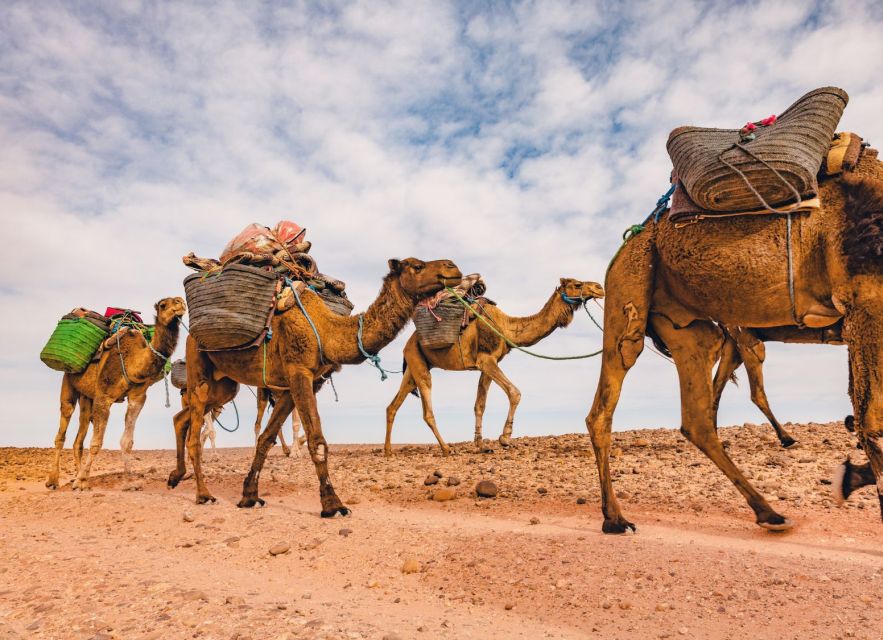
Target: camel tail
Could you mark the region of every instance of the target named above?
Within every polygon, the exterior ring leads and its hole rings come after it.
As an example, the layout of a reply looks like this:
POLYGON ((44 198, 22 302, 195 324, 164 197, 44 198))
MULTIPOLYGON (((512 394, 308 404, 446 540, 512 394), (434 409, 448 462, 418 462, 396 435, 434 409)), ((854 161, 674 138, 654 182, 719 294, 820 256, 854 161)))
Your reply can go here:
POLYGON ((738 386, 738 377, 735 371, 729 376, 730 383, 731 381, 734 385, 738 386))
POLYGON ((846 175, 842 180, 845 196, 845 210, 846 223, 843 235, 843 252, 847 259, 847 267, 852 274, 883 274, 883 181, 846 175))
POLYGON ((670 350, 657 333, 653 330, 652 326, 649 322, 646 327, 646 334, 652 341, 656 349, 665 356, 671 358, 672 355, 670 350))
MULTIPOLYGON (((410 394, 414 395, 414 396, 419 398, 420 397, 418 389, 417 390, 416 385, 410 392, 410 394)), ((407 369, 407 363, 405 359, 403 359, 402 370, 402 374, 404 375, 407 369)))

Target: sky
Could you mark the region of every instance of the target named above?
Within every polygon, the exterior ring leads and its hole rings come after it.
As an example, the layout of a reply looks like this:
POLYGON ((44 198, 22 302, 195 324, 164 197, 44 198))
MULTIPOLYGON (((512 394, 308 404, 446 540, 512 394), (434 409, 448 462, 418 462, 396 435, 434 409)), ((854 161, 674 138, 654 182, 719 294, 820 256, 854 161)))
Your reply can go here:
MULTIPOLYGON (((600 282, 627 226, 642 220, 668 186, 667 134, 681 124, 732 127, 782 111, 803 93, 826 84, 844 87, 852 97, 840 125, 879 145, 883 135, 883 6, 878 2, 416 2, 52 2, 0 2, 0 145, 0 302, 4 318, 0 341, 0 446, 51 446, 57 429, 60 374, 45 367, 37 356, 61 315, 76 307, 130 307, 148 313, 161 297, 183 295, 183 254, 215 256, 245 225, 291 219, 305 227, 321 270, 344 280, 358 312, 375 299, 389 257, 452 258, 464 271, 484 274, 490 295, 507 314, 524 315, 538 311, 563 276, 600 282)), ((846 347, 769 344, 765 375, 771 405, 782 421, 830 421, 848 414, 846 347)), ((514 435, 582 433, 598 377, 598 359, 554 363, 515 353, 503 360, 503 369, 522 392, 514 435)), ((383 442, 386 406, 397 390, 399 375, 381 383, 375 368, 349 365, 335 379, 340 402, 326 389, 318 397, 328 442, 383 442)), ((614 428, 679 427, 679 396, 674 366, 646 349, 626 380, 614 428)), ((449 442, 472 439, 476 373, 435 372, 433 397, 439 429, 449 442)), ((173 448, 172 416, 160 382, 151 389, 135 435, 135 448, 173 448)), ((537 345, 536 350, 559 355, 595 351, 602 334, 580 313, 572 324, 537 345)), ((747 383, 726 390, 720 412, 720 425, 765 421, 748 397, 747 383)), ((397 419, 393 442, 432 442, 415 397, 407 399, 397 419)), ((217 439, 222 447, 251 444, 255 399, 243 388, 237 401, 242 427, 217 439)), ((485 436, 499 436, 507 407, 503 392, 492 386, 485 421, 485 436)), ((381 353, 386 368, 398 369, 410 326, 381 353)), ((123 426, 123 406, 113 407, 104 445, 116 449, 123 426)), ((237 424, 231 407, 221 417, 227 428, 237 424)))

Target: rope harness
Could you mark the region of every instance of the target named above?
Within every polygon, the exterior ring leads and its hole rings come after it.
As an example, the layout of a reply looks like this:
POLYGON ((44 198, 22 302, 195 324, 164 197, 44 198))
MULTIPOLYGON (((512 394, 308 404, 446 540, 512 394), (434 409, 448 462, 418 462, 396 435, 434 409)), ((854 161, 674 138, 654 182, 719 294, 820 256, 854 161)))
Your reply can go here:
MULTIPOLYGON (((146 336, 142 333, 146 343, 151 352, 163 361, 162 369, 165 391, 165 407, 170 408, 169 376, 170 368, 170 357, 164 355, 154 348, 146 336)), ((129 385, 134 384, 128 375, 120 345, 120 339, 122 323, 114 324, 114 330, 116 334, 116 343, 122 371, 124 378, 129 385)))
POLYGON ((240 423, 240 418, 237 406, 235 400, 231 400, 233 405, 236 417, 236 425, 233 429, 229 429, 224 426, 221 422, 218 417, 213 416, 212 418, 215 423, 221 428, 225 431, 232 433, 238 430, 240 423))
POLYGON ((384 369, 381 365, 381 359, 379 354, 370 354, 365 350, 362 339, 363 334, 364 314, 359 314, 358 319, 358 325, 357 340, 358 348, 362 356, 366 358, 374 366, 379 370, 381 377, 381 381, 385 381, 388 377, 388 374, 394 374, 403 373, 403 371, 394 371, 384 369))
MULTIPOLYGON (((551 356, 534 352, 529 350, 514 343, 499 330, 482 314, 477 311, 461 296, 453 289, 449 287, 444 288, 479 320, 488 327, 491 331, 505 342, 508 346, 538 358, 557 361, 584 359, 594 357, 604 352, 603 349, 591 353, 572 356, 551 356)), ((569 298, 580 304, 585 304, 584 300, 580 298, 569 298)), ((562 298, 567 302, 566 296, 562 294, 562 298)))

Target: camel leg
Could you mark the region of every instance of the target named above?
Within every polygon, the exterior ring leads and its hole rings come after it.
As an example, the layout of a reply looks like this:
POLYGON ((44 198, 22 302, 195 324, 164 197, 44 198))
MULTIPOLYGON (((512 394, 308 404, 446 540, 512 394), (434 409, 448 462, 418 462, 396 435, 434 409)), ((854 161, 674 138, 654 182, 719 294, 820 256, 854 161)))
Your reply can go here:
POLYGON ((103 441, 109 417, 109 413, 112 401, 105 397, 93 400, 93 409, 92 413, 93 431, 88 454, 85 463, 83 464, 73 485, 74 489, 84 490, 88 488, 88 480, 92 466, 103 445, 103 441))
POLYGON ((204 415, 202 426, 202 431, 200 439, 200 443, 204 452, 206 440, 210 441, 212 449, 216 449, 216 431, 214 425, 214 417, 212 412, 209 412, 204 415))
POLYGON ((514 415, 521 398, 521 393, 517 388, 504 374, 495 360, 487 354, 480 354, 476 363, 483 375, 486 375, 498 385, 502 389, 509 399, 509 409, 502 433, 499 439, 501 446, 508 446, 510 443, 514 420, 514 415))
POLYGON ((189 393, 189 421, 190 427, 187 433, 187 450, 190 458, 197 487, 196 504, 212 503, 216 502, 216 498, 209 492, 205 483, 202 465, 201 426, 206 412, 212 409, 207 406, 208 392, 208 384, 204 383, 189 393))
POLYGON ((82 459, 84 443, 92 417, 92 408, 93 404, 91 399, 81 395, 79 401, 79 422, 78 429, 73 446, 73 453, 76 471, 75 475, 78 475, 82 465, 82 459))
POLYGON ((189 407, 185 406, 173 418, 176 442, 176 469, 170 473, 167 483, 169 489, 176 487, 186 474, 186 466, 185 453, 190 423, 190 414, 189 407))
POLYGON ((265 501, 259 497, 258 492, 259 477, 267 455, 281 430, 282 425, 293 408, 293 400, 290 394, 284 393, 278 397, 266 427, 259 437, 251 467, 244 481, 242 497, 237 506, 241 508, 248 508, 258 505, 264 506, 265 501))
POLYGON ((301 458, 301 447, 300 432, 304 429, 298 412, 295 408, 291 413, 292 427, 292 446, 296 458, 301 458))
POLYGON ((291 378, 291 392, 295 406, 300 414, 308 440, 308 449, 316 470, 320 487, 320 498, 322 507, 321 518, 334 517, 338 513, 345 516, 349 514, 350 510, 342 504, 331 483, 328 471, 328 448, 322 432, 313 386, 312 374, 308 371, 303 371, 294 374, 291 378))
POLYGON ((788 433, 772 413, 764 387, 763 370, 763 363, 765 359, 765 347, 762 342, 753 338, 754 342, 746 348, 744 342, 740 342, 740 349, 744 360, 749 383, 752 402, 759 408, 771 423, 783 448, 792 447, 796 442, 792 436, 788 433))
POLYGON ((287 457, 290 457, 291 453, 291 449, 286 442, 284 436, 283 429, 280 428, 278 435, 278 439, 283 450, 283 454, 287 457))
POLYGON ((78 392, 71 383, 68 375, 63 375, 60 398, 60 415, 59 428, 54 441, 55 447, 54 461, 45 485, 48 489, 57 489, 59 481, 61 450, 63 450, 67 429, 79 396, 78 392))
POLYGON ((120 449, 126 475, 131 474, 131 453, 134 443, 134 434, 136 423, 144 404, 146 400, 146 386, 140 389, 136 388, 131 391, 127 398, 127 409, 125 417, 125 425, 123 434, 120 443, 120 449))
POLYGON ((756 515, 756 521, 760 526, 772 530, 783 530, 791 527, 790 522, 771 508, 764 498, 752 485, 728 456, 719 439, 715 428, 713 409, 713 392, 711 372, 722 345, 722 334, 720 328, 708 321, 694 321, 687 327, 677 330, 669 319, 655 313, 651 318, 653 328, 671 351, 678 371, 681 389, 682 433, 715 463, 743 495, 756 515))
POLYGON ((386 410, 386 433, 384 447, 384 455, 388 457, 392 455, 391 438, 392 431, 395 418, 399 409, 407 397, 416 387, 412 372, 409 368, 406 368, 398 391, 386 410))
POLYGON ((476 399, 474 407, 475 422, 474 441, 477 445, 482 442, 482 424, 483 416, 486 406, 487 396, 492 379, 482 371, 478 384, 476 399))
POLYGON ((261 432, 263 417, 265 413, 269 400, 270 391, 259 387, 256 394, 257 408, 256 420, 254 426, 255 444, 256 450, 257 448, 258 440, 261 432))
POLYGON ((727 335, 723 346, 721 350, 721 357, 714 375, 713 384, 713 391, 714 395, 713 404, 713 408, 715 425, 717 428, 718 422, 717 417, 722 394, 727 384, 730 380, 734 380, 733 375, 743 362, 739 352, 738 347, 735 341, 731 336, 727 335))

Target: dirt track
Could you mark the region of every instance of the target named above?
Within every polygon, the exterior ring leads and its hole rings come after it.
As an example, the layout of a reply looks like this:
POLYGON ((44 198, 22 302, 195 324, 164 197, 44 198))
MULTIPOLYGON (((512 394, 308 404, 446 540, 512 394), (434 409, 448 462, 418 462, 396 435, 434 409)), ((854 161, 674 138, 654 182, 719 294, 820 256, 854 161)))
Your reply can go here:
MULTIPOLYGON (((873 492, 866 488, 844 507, 833 506, 824 479, 855 443, 840 424, 788 426, 801 445, 785 452, 765 426, 721 430, 734 458, 796 526, 786 534, 768 534, 754 525, 750 512, 728 481, 674 431, 616 433, 616 481, 626 515, 639 525, 638 535, 602 536, 594 461, 587 435, 517 439, 513 448, 481 454, 462 444, 448 460, 428 446, 398 448, 396 458, 385 460, 374 447, 331 447, 332 477, 339 494, 355 511, 348 519, 320 520, 315 474, 308 459, 284 458, 276 447, 262 476, 263 509, 241 510, 235 506, 250 453, 242 448, 207 452, 209 483, 220 503, 196 507, 192 480, 169 492, 163 483, 173 463, 173 451, 138 452, 137 478, 124 478, 117 452, 102 453, 91 492, 48 491, 41 485, 51 457, 46 449, 0 449, 0 640, 11 638, 273 638, 746 638, 883 638, 883 528, 873 492), (445 503, 426 499, 451 476, 459 477, 458 498, 445 503), (496 500, 478 500, 471 491, 480 479, 493 479, 501 489, 496 500), (438 469, 444 478, 435 487, 424 487, 424 479, 438 469), (273 557, 268 550, 282 542, 290 551, 273 557), (416 560, 415 573, 402 573, 405 560, 416 560)), ((69 451, 65 454, 67 479, 73 470, 69 451)))

